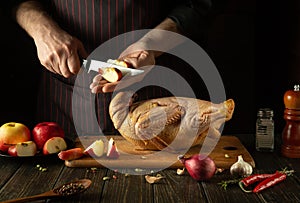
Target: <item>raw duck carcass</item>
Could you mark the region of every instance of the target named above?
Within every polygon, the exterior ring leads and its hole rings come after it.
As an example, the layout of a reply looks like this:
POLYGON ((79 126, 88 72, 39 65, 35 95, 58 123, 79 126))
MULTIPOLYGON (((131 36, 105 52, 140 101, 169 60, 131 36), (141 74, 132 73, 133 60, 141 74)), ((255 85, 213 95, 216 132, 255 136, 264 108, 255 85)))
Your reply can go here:
POLYGON ((227 121, 231 119, 235 108, 235 104, 233 99, 229 99, 221 103, 216 104, 211 102, 194 98, 182 97, 167 97, 152 99, 141 101, 135 101, 136 95, 132 92, 129 91, 125 92, 119 92, 112 100, 109 107, 109 113, 115 127, 125 139, 132 143, 139 148, 145 150, 161 150, 167 147, 172 150, 177 150, 197 145, 203 143, 205 137, 208 135, 217 139, 221 136, 220 127, 227 121))

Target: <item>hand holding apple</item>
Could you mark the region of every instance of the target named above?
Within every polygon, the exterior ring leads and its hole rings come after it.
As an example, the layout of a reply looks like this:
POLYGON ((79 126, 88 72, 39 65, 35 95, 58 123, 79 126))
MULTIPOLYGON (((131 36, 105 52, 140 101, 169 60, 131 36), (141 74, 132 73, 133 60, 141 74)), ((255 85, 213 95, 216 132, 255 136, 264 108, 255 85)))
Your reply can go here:
POLYGON ((7 152, 8 148, 12 145, 14 145, 18 143, 25 142, 31 140, 31 133, 28 127, 25 125, 21 123, 13 122, 9 122, 4 124, 0 127, 0 150, 4 152, 7 152))
POLYGON ((33 128, 32 133, 33 141, 37 144, 37 148, 40 150, 44 148, 43 147, 47 140, 48 140, 53 137, 59 137, 64 138, 65 136, 64 130, 61 127, 58 123, 54 122, 43 122, 39 123, 33 128))

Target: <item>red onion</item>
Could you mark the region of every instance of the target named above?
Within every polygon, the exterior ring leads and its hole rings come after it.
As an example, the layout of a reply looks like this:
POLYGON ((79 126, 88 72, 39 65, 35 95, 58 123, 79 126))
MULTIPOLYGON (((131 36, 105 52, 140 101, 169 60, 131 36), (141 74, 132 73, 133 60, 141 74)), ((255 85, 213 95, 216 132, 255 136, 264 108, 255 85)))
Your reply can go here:
POLYGON ((205 155, 199 154, 195 154, 190 157, 186 158, 182 155, 178 156, 178 158, 184 165, 187 170, 191 176, 193 178, 198 181, 207 180, 209 179, 215 174, 216 168, 215 162, 209 157, 205 155))

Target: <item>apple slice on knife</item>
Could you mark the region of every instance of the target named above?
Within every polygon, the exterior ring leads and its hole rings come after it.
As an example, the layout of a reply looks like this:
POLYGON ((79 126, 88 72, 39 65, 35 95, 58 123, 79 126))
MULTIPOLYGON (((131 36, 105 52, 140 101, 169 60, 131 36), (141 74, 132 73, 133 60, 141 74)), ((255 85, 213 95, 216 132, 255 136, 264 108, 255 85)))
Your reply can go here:
POLYGON ((111 67, 105 67, 107 68, 99 69, 99 73, 101 74, 103 78, 109 82, 116 82, 120 80, 121 80, 122 76, 123 76, 121 71, 117 68, 111 67))

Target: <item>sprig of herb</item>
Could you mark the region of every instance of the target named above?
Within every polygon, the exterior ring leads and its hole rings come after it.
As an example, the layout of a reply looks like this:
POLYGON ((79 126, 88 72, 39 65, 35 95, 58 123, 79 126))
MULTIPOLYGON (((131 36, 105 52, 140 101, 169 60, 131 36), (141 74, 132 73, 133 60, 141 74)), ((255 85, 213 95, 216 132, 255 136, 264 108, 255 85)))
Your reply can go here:
POLYGON ((241 178, 237 179, 224 180, 218 183, 220 186, 221 184, 221 189, 222 187, 225 191, 229 185, 238 184, 241 179, 241 178))

